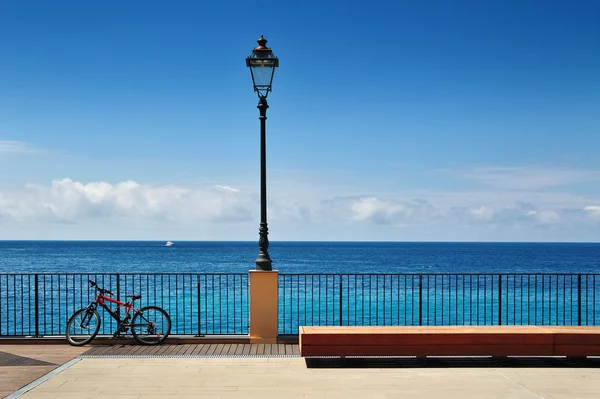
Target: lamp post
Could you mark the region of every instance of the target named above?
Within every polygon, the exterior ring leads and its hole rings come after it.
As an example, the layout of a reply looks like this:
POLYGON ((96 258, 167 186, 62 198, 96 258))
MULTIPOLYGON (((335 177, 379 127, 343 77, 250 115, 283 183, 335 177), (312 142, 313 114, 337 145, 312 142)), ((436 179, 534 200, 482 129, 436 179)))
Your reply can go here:
POLYGON ((271 48, 266 47, 267 40, 262 36, 257 41, 258 45, 246 59, 246 66, 250 68, 254 89, 259 98, 258 104, 260 124, 260 186, 261 218, 260 223, 258 247, 259 245, 259 253, 256 259, 256 270, 268 271, 272 270, 272 262, 268 253, 268 245, 269 247, 268 235, 266 193, 266 112, 268 108, 267 97, 271 90, 272 82, 275 70, 278 66, 278 58, 274 56, 271 48))

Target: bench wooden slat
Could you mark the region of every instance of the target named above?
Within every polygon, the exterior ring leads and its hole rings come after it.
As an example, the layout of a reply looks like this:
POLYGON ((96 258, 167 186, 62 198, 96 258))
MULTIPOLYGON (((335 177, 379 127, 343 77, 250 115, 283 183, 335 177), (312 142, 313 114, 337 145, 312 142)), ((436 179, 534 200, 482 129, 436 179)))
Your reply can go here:
POLYGON ((362 345, 340 346, 323 346, 315 347, 307 346, 302 348, 302 356, 418 356, 552 356, 554 351, 553 345, 459 345, 451 345, 419 346, 403 346, 399 345, 395 346, 372 346, 362 345))
POLYGON ((503 326, 303 326, 299 328, 300 334, 306 333, 311 335, 326 334, 324 335, 347 334, 352 334, 361 335, 367 333, 374 333, 394 335, 399 333, 420 335, 425 333, 446 334, 483 334, 487 333, 502 334, 535 334, 544 333, 567 334, 585 334, 596 335, 600 332, 600 327, 558 326, 514 326, 507 325, 503 326))
MULTIPOLYGON (((477 334, 437 334, 428 332, 421 334, 406 334, 402 333, 394 334, 366 333, 360 335, 356 334, 335 334, 333 337, 322 334, 305 334, 303 337, 303 346, 318 345, 337 346, 360 345, 370 345, 387 346, 400 344, 404 346, 415 345, 444 345, 451 343, 454 345, 466 345, 470 344, 487 345, 492 345, 499 341, 498 334, 491 333, 477 334)), ((555 342, 552 334, 516 334, 502 334, 501 339, 502 343, 507 344, 521 345, 528 344, 538 344, 551 345, 555 342)))

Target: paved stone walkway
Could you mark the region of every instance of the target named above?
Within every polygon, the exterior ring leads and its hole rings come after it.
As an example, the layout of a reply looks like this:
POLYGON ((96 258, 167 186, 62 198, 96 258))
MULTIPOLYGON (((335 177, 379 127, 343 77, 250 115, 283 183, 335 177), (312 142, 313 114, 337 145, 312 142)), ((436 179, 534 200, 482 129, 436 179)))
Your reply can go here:
POLYGON ((78 348, 65 345, 0 345, 0 397, 2 398, 17 390, 23 386, 53 370, 68 361, 85 352, 88 348, 78 348))
POLYGON ((463 367, 397 366, 388 363, 358 364, 348 368, 332 361, 308 362, 301 358, 241 358, 85 358, 23 395, 22 399, 95 398, 142 399, 175 398, 251 398, 303 399, 320 398, 373 398, 484 399, 488 398, 533 399, 595 399, 600 398, 600 367, 594 363, 589 367, 473 367, 467 364, 463 367))

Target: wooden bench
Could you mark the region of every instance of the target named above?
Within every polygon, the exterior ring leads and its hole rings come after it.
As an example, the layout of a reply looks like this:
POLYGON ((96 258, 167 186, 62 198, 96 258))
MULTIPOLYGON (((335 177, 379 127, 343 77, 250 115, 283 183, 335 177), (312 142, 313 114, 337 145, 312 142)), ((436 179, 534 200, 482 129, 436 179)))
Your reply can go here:
POLYGON ((368 327, 301 326, 299 330, 299 344, 301 356, 306 357, 332 356, 336 357, 357 356, 518 356, 560 356, 579 357, 600 355, 600 327, 526 326, 454 326, 394 327, 390 326, 368 327))

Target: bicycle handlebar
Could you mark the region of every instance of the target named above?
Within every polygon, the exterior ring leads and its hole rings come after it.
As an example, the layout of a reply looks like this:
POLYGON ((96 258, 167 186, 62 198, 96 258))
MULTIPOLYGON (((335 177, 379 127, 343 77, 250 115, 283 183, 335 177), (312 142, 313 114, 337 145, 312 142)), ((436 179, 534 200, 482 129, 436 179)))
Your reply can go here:
POLYGON ((99 291, 102 294, 114 295, 113 293, 108 290, 102 288, 98 286, 96 282, 91 280, 88 280, 88 284, 92 287, 99 291))

